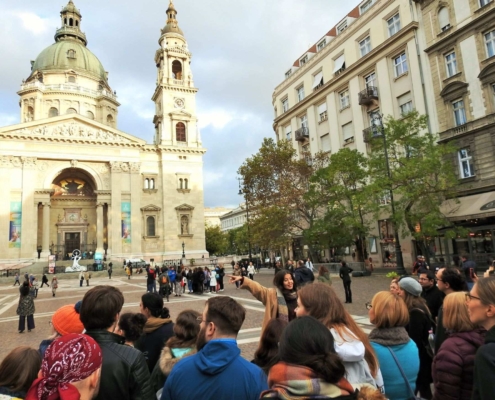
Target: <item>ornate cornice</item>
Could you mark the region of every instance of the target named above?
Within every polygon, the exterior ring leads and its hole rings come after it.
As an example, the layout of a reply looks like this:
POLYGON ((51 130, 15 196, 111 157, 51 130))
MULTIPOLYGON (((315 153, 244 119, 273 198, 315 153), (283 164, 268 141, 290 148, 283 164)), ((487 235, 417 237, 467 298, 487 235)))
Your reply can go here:
POLYGON ((150 212, 150 211, 154 212, 158 212, 161 211, 161 208, 157 206, 151 204, 141 208, 141 211, 146 211, 150 212))
POLYGON ((186 204, 182 204, 182 205, 175 207, 175 210, 180 211, 190 211, 194 210, 194 207, 190 205, 186 204))

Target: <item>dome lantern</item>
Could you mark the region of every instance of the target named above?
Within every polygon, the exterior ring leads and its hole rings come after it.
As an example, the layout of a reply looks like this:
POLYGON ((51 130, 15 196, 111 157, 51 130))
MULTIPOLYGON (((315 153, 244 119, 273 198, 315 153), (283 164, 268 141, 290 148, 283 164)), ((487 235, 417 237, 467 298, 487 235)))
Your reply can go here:
POLYGON ((183 33, 178 24, 178 22, 176 18, 177 14, 177 12, 174 5, 172 0, 171 0, 168 8, 166 12, 167 14, 167 22, 166 26, 162 29, 162 35, 166 34, 167 33, 175 33, 180 35, 183 36, 183 33))
POLYGON ((68 4, 63 8, 60 14, 61 18, 62 27, 56 31, 55 37, 55 41, 65 40, 70 39, 76 40, 81 42, 85 45, 87 45, 86 35, 80 30, 80 27, 82 16, 79 10, 77 9, 72 0, 70 0, 68 4))

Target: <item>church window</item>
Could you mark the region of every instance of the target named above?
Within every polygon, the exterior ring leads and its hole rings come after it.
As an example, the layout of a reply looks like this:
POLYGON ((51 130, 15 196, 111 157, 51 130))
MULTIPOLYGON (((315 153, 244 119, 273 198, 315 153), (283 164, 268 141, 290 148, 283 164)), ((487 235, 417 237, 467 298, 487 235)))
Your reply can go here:
POLYGON ((77 114, 77 110, 73 108, 69 108, 69 110, 68 108, 66 114, 77 114))
POLYGON ((90 119, 94 120, 94 118, 95 118, 93 113, 91 111, 87 111, 86 113, 86 117, 90 119))
POLYGON ((179 188, 181 189, 185 188, 183 186, 183 180, 181 177, 179 180, 179 188))
POLYGON ((182 79, 182 65, 180 61, 175 60, 175 61, 172 62, 172 72, 175 79, 180 80, 182 79))
POLYGON ((114 121, 113 116, 110 114, 108 114, 107 117, 107 125, 111 126, 112 127, 113 127, 114 121))
POLYGON ((176 140, 179 142, 186 142, 186 134, 185 127, 184 123, 180 122, 176 124, 176 140))
POLYGON ((64 18, 64 25, 67 25, 67 18, 64 18))
POLYGON ((73 20, 71 17, 69 20, 69 26, 73 26, 73 20))
POLYGON ((51 107, 49 110, 48 117, 55 117, 59 115, 58 109, 54 107, 51 107))
POLYGON ((98 84, 98 89, 99 91, 103 90, 103 86, 100 84, 99 86, 98 84))
POLYGON ((152 216, 148 216, 146 221, 147 229, 147 236, 155 236, 155 218, 152 216))
POLYGON ((152 177, 149 181, 149 189, 155 189, 155 181, 152 177))
POLYGON ((79 21, 77 19, 75 24, 77 28, 78 26, 79 21))
POLYGON ((184 189, 188 189, 188 179, 184 179, 184 189))
POLYGON ((67 57, 71 59, 75 59, 76 58, 76 54, 75 50, 71 49, 67 51, 67 57))
POLYGON ((149 180, 147 177, 144 181, 144 189, 149 189, 149 180))
POLYGON ((70 83, 74 83, 76 82, 76 78, 73 76, 69 76, 68 81, 70 83))
POLYGON ((34 110, 30 105, 27 110, 27 116, 26 121, 32 121, 34 118, 34 110))

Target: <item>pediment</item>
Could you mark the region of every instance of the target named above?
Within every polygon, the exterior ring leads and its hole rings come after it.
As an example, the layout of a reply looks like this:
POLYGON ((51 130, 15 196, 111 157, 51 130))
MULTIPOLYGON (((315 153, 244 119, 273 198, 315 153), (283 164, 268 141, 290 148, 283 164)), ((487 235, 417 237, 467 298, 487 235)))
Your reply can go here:
POLYGON ((461 96, 467 91, 468 85, 467 83, 460 81, 455 81, 446 85, 440 93, 441 96, 446 100, 450 101, 455 99, 456 98, 461 96))
POLYGON ((151 204, 141 208, 141 211, 148 212, 157 212, 161 211, 161 208, 157 206, 151 204))
POLYGON ((175 110, 169 113, 170 116, 179 116, 183 117, 185 116, 189 118, 192 118, 192 114, 189 113, 184 110, 175 110))
POLYGON ((103 143, 111 145, 116 145, 138 147, 145 145, 146 141, 82 116, 71 114, 9 126, 0 129, 0 138, 5 139, 15 139, 35 141, 73 142, 84 143, 103 143))
POLYGON ((495 63, 492 63, 483 68, 478 77, 481 81, 487 81, 491 82, 495 80, 495 63))
POLYGON ((190 211, 194 210, 194 207, 190 205, 186 204, 183 204, 175 208, 178 211, 190 211))

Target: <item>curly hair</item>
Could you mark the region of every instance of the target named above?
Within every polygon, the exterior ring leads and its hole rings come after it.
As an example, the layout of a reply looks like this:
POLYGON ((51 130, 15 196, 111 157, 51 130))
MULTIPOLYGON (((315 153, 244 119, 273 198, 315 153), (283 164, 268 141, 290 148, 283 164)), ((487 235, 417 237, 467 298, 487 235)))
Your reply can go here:
POLYGON ((126 340, 127 341, 133 342, 140 338, 143 333, 143 330, 147 320, 146 316, 140 313, 125 313, 120 316, 120 319, 118 324, 123 333, 126 340))

